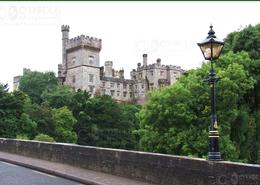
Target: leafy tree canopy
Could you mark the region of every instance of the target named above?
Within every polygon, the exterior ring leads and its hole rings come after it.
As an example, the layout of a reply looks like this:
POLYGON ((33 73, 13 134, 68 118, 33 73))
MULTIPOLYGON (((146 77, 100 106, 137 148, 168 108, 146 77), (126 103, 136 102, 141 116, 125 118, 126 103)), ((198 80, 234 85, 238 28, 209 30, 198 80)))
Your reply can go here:
POLYGON ((48 90, 53 89, 57 86, 58 82, 58 81, 53 72, 48 72, 42 73, 44 72, 30 71, 26 71, 20 80, 19 89, 29 95, 29 96, 34 103, 38 103, 38 104, 43 102, 43 100, 41 96, 44 91, 48 90))

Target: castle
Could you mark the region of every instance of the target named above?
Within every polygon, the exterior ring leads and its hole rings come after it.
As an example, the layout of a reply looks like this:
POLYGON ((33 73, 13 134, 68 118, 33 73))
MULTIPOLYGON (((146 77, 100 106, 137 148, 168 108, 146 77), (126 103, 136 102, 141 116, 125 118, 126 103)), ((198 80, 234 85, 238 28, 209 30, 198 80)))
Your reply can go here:
MULTIPOLYGON (((150 64, 148 66, 147 54, 143 54, 143 62, 137 64, 137 69, 133 69, 130 73, 131 79, 124 79, 124 69, 118 70, 113 69, 113 61, 106 61, 104 66, 100 66, 100 59, 99 55, 102 48, 102 40, 100 39, 83 35, 73 38, 69 38, 70 27, 67 25, 61 25, 62 37, 62 63, 58 65, 58 78, 61 84, 71 86, 74 90, 81 89, 86 90, 93 94, 109 95, 117 101, 143 103, 145 100, 145 93, 156 88, 167 86, 176 82, 176 81, 184 71, 179 66, 165 65, 161 65, 161 59, 157 59, 156 63, 150 64)), ((16 76, 13 81, 16 88, 18 87, 19 81, 16 76)))
POLYGON ((88 91, 93 94, 97 94, 98 93, 102 95, 106 94, 112 96, 115 100, 129 102, 143 103, 145 100, 145 93, 150 90, 175 83, 176 81, 184 71, 179 66, 165 65, 161 65, 161 59, 157 59, 156 63, 148 65, 147 54, 143 54, 143 63, 137 63, 137 69, 133 69, 130 74, 132 79, 124 79, 124 69, 118 70, 113 69, 113 61, 106 61, 104 67, 100 65, 100 59, 99 55, 102 48, 102 41, 103 40, 83 35, 69 39, 69 25, 61 25, 62 37, 62 64, 58 64, 58 77, 61 83, 72 87, 75 89, 83 89, 88 91))

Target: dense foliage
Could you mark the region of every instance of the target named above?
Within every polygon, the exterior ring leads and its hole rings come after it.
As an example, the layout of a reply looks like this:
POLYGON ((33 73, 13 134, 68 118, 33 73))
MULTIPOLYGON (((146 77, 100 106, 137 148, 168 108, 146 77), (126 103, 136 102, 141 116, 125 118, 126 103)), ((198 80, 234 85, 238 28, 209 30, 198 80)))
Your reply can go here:
POLYGON ((120 104, 116 102, 109 96, 99 96, 91 97, 88 92, 79 90, 76 92, 69 87, 58 84, 53 72, 48 72, 45 73, 27 70, 21 79, 20 91, 15 91, 9 94, 6 86, 1 85, 0 111, 1 115, 0 126, 0 137, 4 137, 26 139, 34 139, 44 141, 52 141, 88 145, 117 148, 130 149, 135 149, 138 142, 137 136, 132 132, 140 126, 134 113, 139 111, 139 106, 127 104, 120 104))
MULTIPOLYGON (((43 141, 73 143, 96 146, 139 150, 189 156, 206 157, 208 150, 208 135, 210 110, 209 85, 204 82, 210 69, 209 64, 205 62, 200 68, 190 70, 186 73, 173 85, 153 91, 148 94, 149 100, 144 106, 116 102, 109 96, 91 96, 88 92, 80 90, 75 91, 69 87, 60 85, 53 72, 39 72, 27 70, 21 78, 20 90, 9 93, 7 85, 0 84, 0 137, 27 139, 33 139, 43 141)), ((259 107, 260 87, 260 25, 248 26, 242 30, 230 33, 225 40, 225 45, 222 55, 214 64, 216 72, 221 79, 217 84, 217 119, 219 124, 220 138, 220 146, 222 157, 227 160, 239 161, 260 164, 260 111, 259 107)))
POLYGON ((54 73, 52 72, 41 73, 41 72, 27 70, 20 80, 19 89, 30 96, 31 100, 35 103, 42 103, 43 101, 41 96, 44 91, 52 90, 53 88, 57 86, 58 82, 57 78, 56 78, 54 73))

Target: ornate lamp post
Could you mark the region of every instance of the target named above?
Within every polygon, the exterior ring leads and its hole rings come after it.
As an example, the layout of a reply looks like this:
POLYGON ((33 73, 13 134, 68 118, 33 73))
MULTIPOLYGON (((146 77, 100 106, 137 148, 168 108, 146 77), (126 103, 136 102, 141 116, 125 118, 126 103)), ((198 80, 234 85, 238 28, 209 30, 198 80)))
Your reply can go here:
POLYGON ((200 43, 197 44, 200 48, 205 59, 206 60, 210 60, 211 66, 210 72, 207 81, 210 85, 211 89, 211 93, 210 97, 211 101, 211 113, 210 120, 209 141, 209 147, 208 160, 221 160, 221 155, 219 151, 219 147, 218 143, 219 133, 217 129, 218 125, 216 117, 216 99, 215 95, 216 93, 215 89, 215 85, 219 78, 217 77, 213 67, 213 60, 215 60, 219 57, 224 45, 224 42, 216 38, 215 33, 212 28, 214 27, 211 24, 208 34, 207 38, 200 43))

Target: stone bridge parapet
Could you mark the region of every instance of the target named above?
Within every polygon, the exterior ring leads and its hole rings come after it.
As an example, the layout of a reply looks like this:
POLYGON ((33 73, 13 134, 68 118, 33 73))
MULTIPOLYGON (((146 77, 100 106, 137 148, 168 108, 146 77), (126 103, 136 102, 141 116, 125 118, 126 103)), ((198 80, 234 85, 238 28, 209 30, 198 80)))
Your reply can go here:
POLYGON ((255 165, 229 162, 223 161, 217 162, 213 162, 202 159, 170 155, 115 149, 103 148, 87 146, 83 146, 72 144, 54 143, 9 139, 0 138, 0 151, 5 152, 56 162, 87 169, 111 174, 161 185, 246 185, 255 185, 260 184, 260 165, 255 165))

